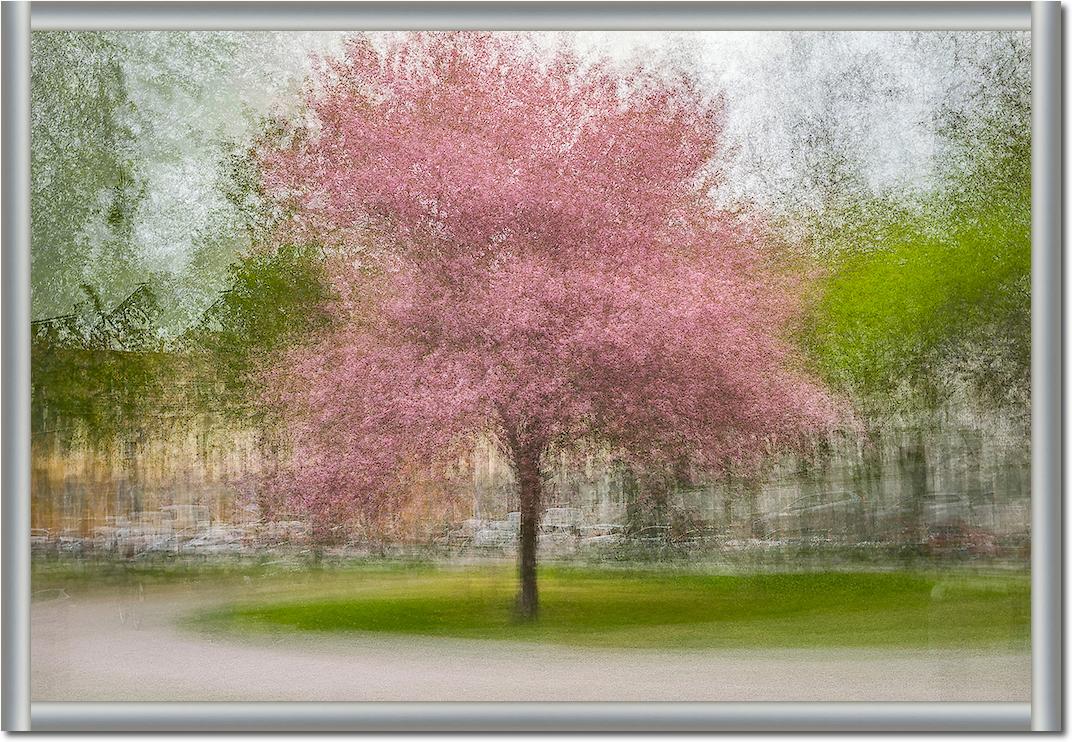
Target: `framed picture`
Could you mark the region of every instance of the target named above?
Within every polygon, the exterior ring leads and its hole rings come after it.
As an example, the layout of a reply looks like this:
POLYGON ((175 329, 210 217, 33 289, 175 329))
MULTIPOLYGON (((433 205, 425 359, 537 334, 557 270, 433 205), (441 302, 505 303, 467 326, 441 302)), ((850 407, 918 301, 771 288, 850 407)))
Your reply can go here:
POLYGON ((397 731, 1062 730, 1060 7, 1057 3, 11 2, 3 3, 3 727, 7 730, 384 730, 397 731))

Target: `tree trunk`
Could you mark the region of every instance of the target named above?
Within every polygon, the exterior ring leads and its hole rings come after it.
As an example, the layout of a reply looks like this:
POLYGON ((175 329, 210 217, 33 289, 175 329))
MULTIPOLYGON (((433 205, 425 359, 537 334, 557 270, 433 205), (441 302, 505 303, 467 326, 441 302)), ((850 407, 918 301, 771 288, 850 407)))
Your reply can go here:
POLYGON ((913 442, 901 445, 899 461, 902 497, 908 509, 907 537, 911 542, 910 554, 917 557, 925 545, 928 527, 926 516, 926 501, 928 497, 928 462, 923 433, 917 430, 913 442))
POLYGON ((519 570, 520 586, 517 602, 517 612, 520 619, 528 621, 536 619, 538 611, 536 560, 538 531, 542 502, 538 451, 528 450, 519 452, 516 456, 516 464, 520 494, 519 570))

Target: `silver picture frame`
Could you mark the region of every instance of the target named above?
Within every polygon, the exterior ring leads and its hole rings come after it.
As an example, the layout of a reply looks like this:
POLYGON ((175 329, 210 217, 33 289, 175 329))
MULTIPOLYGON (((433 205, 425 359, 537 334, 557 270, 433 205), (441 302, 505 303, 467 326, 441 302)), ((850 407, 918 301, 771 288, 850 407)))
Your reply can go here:
POLYGON ((809 731, 828 730, 1059 731, 1063 729, 1063 582, 1062 199, 1062 9, 1059 2, 177 2, 10 2, 2 5, 3 63, 2 404, 3 588, 2 727, 8 731, 345 731, 809 731), (31 29, 266 29, 455 29, 566 29, 873 30, 1010 29, 1031 31, 1033 60, 1032 413, 1032 703, 647 703, 32 703, 30 697, 29 633, 30 581, 30 431, 29 46, 31 29))

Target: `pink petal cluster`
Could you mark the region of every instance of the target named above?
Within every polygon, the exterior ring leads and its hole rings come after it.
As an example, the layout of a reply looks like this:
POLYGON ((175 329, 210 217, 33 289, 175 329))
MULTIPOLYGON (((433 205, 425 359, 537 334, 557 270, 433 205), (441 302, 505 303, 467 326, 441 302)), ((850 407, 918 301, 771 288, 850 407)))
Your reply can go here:
POLYGON ((481 435, 491 435, 510 456, 596 442, 640 462, 687 461, 704 467, 754 457, 835 423, 838 406, 798 366, 785 332, 800 302, 795 282, 773 269, 760 230, 710 208, 704 199, 720 137, 721 103, 705 99, 686 83, 589 67, 583 70, 564 52, 542 60, 516 49, 510 37, 462 33, 407 36, 381 55, 360 38, 324 70, 318 91, 307 96, 307 123, 260 153, 264 187, 288 217, 279 239, 317 241, 329 249, 339 322, 322 338, 311 339, 272 374, 271 393, 289 419, 293 457, 280 483, 311 512, 378 511, 403 494, 413 469, 450 461, 481 435))

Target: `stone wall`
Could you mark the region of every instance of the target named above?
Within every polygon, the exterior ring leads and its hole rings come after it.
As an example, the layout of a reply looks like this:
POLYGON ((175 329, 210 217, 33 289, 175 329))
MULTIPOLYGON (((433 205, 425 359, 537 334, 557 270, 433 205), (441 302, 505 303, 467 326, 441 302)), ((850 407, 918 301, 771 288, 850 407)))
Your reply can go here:
MULTIPOLYGON (((607 524, 672 527, 686 538, 690 533, 715 534, 728 539, 823 539, 850 543, 918 538, 935 525, 961 523, 999 534, 1027 534, 1030 522, 1030 453, 1026 431, 996 415, 960 414, 912 424, 897 422, 870 436, 843 433, 821 442, 818 453, 804 457, 785 456, 758 472, 676 481, 647 481, 598 451, 578 460, 559 453, 546 463, 546 504, 555 520, 578 528, 607 524)), ((176 538, 223 526, 250 527, 262 520, 253 476, 265 465, 257 433, 220 426, 206 419, 161 438, 131 438, 94 446, 76 436, 35 435, 32 448, 32 526, 38 536, 109 539, 110 534, 160 534, 176 538)), ((451 487, 460 495, 460 506, 434 516, 456 520, 508 521, 518 505, 510 464, 487 442, 481 442, 451 487)))

